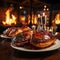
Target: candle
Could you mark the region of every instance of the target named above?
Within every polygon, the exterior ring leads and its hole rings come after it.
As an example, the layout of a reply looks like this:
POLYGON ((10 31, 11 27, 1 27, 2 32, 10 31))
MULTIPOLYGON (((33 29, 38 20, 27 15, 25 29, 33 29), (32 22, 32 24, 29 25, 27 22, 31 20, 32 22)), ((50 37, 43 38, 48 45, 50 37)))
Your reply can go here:
POLYGON ((46 24, 46 14, 45 16, 45 26, 46 24))
POLYGON ((42 21, 42 15, 41 18, 41 24, 43 24, 42 21))
POLYGON ((46 25, 44 25, 44 30, 46 30, 46 25))

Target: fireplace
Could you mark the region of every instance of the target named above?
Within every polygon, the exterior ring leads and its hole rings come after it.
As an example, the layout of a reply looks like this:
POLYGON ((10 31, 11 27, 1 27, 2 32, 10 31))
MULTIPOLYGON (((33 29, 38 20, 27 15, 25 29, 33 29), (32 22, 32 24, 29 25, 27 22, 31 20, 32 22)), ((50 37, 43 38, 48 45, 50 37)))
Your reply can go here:
MULTIPOLYGON (((1 3, 2 5, 0 6, 0 28, 1 28, 1 31, 0 31, 2 34, 3 30, 5 30, 6 28, 8 28, 8 27, 12 27, 12 26, 18 27, 18 26, 21 27, 22 25, 26 25, 30 27, 33 25, 33 26, 37 26, 38 25, 38 21, 40 19, 41 20, 41 17, 42 15, 44 15, 44 14, 40 14, 40 12, 43 12, 44 13, 46 9, 49 11, 47 15, 48 15, 48 18, 47 18, 47 24, 46 25, 51 25, 50 22, 52 23, 52 21, 49 20, 50 19, 50 15, 49 15, 50 13, 49 9, 48 9, 46 7, 43 9, 43 7, 44 5, 47 5, 47 7, 49 7, 49 5, 44 3, 43 5, 41 2, 40 4, 42 4, 42 5, 37 4, 34 6, 32 3, 32 2, 29 1, 29 2, 25 2, 23 4, 25 3, 26 4, 27 3, 28 4, 29 3, 29 6, 25 5, 25 6, 19 3, 19 4, 17 4, 18 2, 16 3, 16 2, 3 2, 1 3), (25 9, 24 7, 26 7, 25 9), (39 10, 36 10, 39 9, 39 10), (44 10, 42 11, 42 10, 44 10), (37 18, 37 17, 39 17, 37 18), (23 6, 24 6, 24 7, 23 6), (36 7, 35 7, 36 6, 36 7), (40 15, 39 15, 40 14, 40 15), (40 16, 41 15, 41 16, 40 16)), ((42 18, 44 20, 46 16, 44 18, 43 17, 42 18)), ((59 24, 57 24, 60 27, 60 23, 59 24)), ((34 1, 36 3, 36 2, 34 1)), ((54 13, 53 14, 54 14, 54 13)), ((56 22, 57 22, 57 21, 56 22)))
POLYGON ((9 4, 11 3, 7 4, 7 6, 0 6, 0 29, 1 27, 0 32, 0 33, 4 32, 2 31, 9 27, 21 27, 23 25, 29 25, 30 23, 30 14, 27 9, 23 9, 17 5, 13 4, 9 4))
POLYGON ((57 31, 59 31, 60 33, 60 10, 58 10, 54 17, 52 21, 52 25, 57 27, 57 31))

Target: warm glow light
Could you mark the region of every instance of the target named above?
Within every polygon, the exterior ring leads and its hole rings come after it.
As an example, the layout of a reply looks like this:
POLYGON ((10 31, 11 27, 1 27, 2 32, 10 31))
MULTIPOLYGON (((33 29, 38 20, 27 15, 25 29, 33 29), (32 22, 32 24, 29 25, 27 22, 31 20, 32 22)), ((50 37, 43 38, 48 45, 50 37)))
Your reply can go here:
POLYGON ((52 27, 50 30, 49 28, 49 32, 52 32, 53 31, 52 27))
POLYGON ((33 16, 32 19, 33 17, 32 21, 32 24, 37 24, 37 16, 33 16))
POLYGON ((53 24, 55 21, 55 24, 60 24, 60 13, 58 13, 55 18, 52 22, 53 24))
POLYGON ((34 24, 32 27, 33 32, 34 31, 36 30, 36 26, 34 24))
POLYGON ((50 8, 47 8, 47 12, 49 9, 50 8))
POLYGON ((25 19, 27 18, 24 16, 20 16, 20 20, 23 25, 26 25, 25 19))
POLYGON ((28 15, 28 24, 30 24, 30 15, 28 15))
POLYGON ((57 14, 56 19, 55 17, 55 22, 56 24, 60 24, 60 14, 57 14))
POLYGON ((41 17, 39 13, 38 16, 39 19, 41 17))
POLYGON ((23 9, 23 7, 21 6, 18 8, 23 9))
POLYGON ((47 9, 44 8, 43 10, 45 11, 47 9))
POLYGON ((27 25, 30 24, 30 15, 24 16, 26 15, 23 16, 22 14, 20 17, 20 21, 23 25, 27 25))
POLYGON ((45 16, 45 12, 43 12, 43 16, 45 16))
POLYGON ((34 20, 34 24, 37 24, 37 17, 35 17, 34 20))
POLYGON ((25 21, 26 17, 24 16, 22 16, 20 17, 21 21, 25 21))
POLYGON ((44 9, 45 8, 48 6, 44 5, 44 9))
POLYGON ((10 18, 10 15, 11 9, 8 9, 6 12, 6 20, 1 22, 4 24, 2 25, 8 25, 6 26, 10 25, 8 26, 15 25, 16 25, 16 18, 12 13, 10 18))

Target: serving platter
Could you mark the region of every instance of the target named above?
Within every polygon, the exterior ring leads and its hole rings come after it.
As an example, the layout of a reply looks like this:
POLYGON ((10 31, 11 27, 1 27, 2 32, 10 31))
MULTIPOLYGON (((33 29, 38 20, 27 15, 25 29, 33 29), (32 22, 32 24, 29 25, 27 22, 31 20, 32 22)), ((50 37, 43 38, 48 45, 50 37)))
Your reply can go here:
POLYGON ((57 39, 53 45, 49 47, 42 49, 35 50, 29 49, 27 49, 23 47, 17 47, 14 43, 14 39, 11 43, 11 47, 18 50, 22 51, 33 52, 42 52, 55 50, 59 48, 60 48, 60 40, 57 39))

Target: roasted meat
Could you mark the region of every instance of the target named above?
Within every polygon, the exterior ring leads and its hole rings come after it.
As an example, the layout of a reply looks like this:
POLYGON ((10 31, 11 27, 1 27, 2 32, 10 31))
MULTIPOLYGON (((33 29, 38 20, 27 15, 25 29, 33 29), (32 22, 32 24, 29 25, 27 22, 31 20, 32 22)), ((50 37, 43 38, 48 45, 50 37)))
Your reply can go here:
POLYGON ((31 44, 39 48, 45 48, 51 45, 55 42, 56 38, 53 36, 48 32, 44 31, 45 32, 35 32, 33 35, 31 40, 30 41, 31 44))

